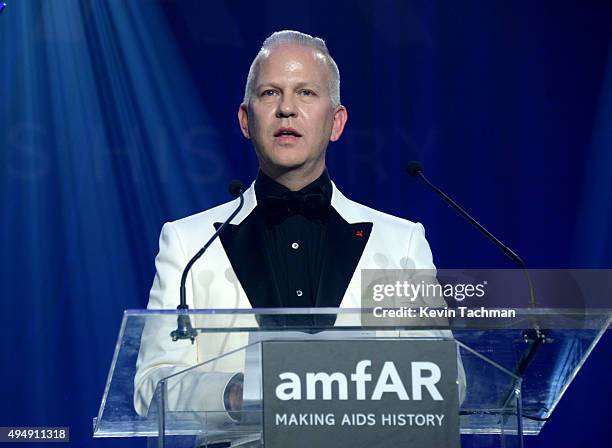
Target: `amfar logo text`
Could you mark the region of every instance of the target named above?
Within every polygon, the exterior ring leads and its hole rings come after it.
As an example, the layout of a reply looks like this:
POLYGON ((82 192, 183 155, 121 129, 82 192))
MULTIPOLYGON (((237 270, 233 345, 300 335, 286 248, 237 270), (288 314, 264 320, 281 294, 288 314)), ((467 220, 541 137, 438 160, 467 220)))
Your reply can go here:
MULTIPOLYGON (((436 386, 442 376, 439 366, 432 362, 411 362, 411 399, 393 362, 385 362, 377 379, 369 398, 371 400, 380 400, 384 393, 396 394, 399 400, 422 400, 423 390, 425 388, 433 400, 440 401, 444 399, 436 386)), ((347 376, 341 372, 326 373, 322 372, 306 372, 305 384, 306 400, 317 400, 317 384, 321 383, 322 400, 348 400, 348 383, 347 376), (337 397, 333 397, 333 389, 337 390, 337 397)), ((276 397, 280 400, 302 400, 302 381, 299 375, 293 372, 284 372, 278 375, 282 382, 275 389, 276 397)), ((367 400, 366 384, 372 382, 372 375, 366 372, 367 367, 371 367, 371 360, 361 360, 356 364, 355 372, 350 375, 350 380, 355 383, 356 400, 367 400)))

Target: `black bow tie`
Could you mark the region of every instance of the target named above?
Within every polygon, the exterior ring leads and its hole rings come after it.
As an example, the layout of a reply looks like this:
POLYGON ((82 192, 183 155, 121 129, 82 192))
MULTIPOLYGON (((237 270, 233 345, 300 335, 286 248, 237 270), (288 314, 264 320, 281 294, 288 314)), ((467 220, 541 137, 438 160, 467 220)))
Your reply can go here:
POLYGON ((271 223, 276 224, 281 222, 288 217, 295 215, 300 215, 314 222, 325 222, 328 216, 330 203, 328 196, 318 187, 306 193, 288 191, 279 196, 268 196, 263 199, 262 204, 266 218, 271 223))

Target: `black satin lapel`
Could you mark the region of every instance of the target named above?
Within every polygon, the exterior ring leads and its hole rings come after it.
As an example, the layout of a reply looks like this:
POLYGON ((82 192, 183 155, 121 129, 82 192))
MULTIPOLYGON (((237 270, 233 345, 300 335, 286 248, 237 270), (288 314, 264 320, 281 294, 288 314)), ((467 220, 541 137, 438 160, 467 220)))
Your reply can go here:
MULTIPOLYGON (((273 279, 273 275, 264 246, 262 221, 257 215, 259 211, 257 208, 238 225, 228 225, 220 235, 221 242, 233 268, 253 308, 275 308, 281 306, 280 298, 273 279)), ((214 223, 215 228, 219 227, 222 223, 214 223)))
POLYGON ((361 257, 372 230, 372 222, 349 224, 331 207, 329 218, 321 272, 316 302, 316 307, 338 307, 342 300, 361 257))

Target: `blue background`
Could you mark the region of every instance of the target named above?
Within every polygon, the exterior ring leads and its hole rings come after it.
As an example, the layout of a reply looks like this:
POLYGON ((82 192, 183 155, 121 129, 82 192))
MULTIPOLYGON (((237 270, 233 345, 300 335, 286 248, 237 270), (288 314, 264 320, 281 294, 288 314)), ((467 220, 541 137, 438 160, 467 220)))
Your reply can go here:
MULTIPOLYGON (((124 308, 144 308, 153 276, 158 237, 162 224, 227 201, 226 183, 233 178, 251 181, 258 169, 250 143, 242 138, 235 118, 248 68, 263 39, 275 30, 292 28, 325 38, 342 72, 342 102, 348 107, 349 119, 345 134, 328 152, 330 176, 347 195, 365 204, 424 224, 438 267, 510 267, 501 254, 428 190, 403 174, 404 163, 415 158, 424 162, 429 178, 447 191, 523 257, 530 267, 612 267, 612 3, 607 1, 367 1, 257 2, 14 0, 0 17, 0 278, 2 287, 1 340, 0 425, 70 425, 74 446, 135 446, 131 441, 91 439, 91 419, 97 412, 124 308)), ((527 438, 527 447, 606 445, 608 432, 612 338, 606 334, 538 438, 527 438)))

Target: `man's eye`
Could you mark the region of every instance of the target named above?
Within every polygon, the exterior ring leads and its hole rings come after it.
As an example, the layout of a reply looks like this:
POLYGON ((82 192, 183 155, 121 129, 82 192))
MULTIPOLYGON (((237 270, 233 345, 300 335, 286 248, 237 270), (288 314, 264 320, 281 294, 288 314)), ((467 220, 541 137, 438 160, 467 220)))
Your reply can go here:
POLYGON ((276 94, 276 91, 273 89, 266 89, 268 90, 264 90, 261 94, 261 96, 272 96, 276 94))
POLYGON ((307 96, 313 96, 316 94, 311 90, 308 89, 304 89, 301 91, 302 95, 307 96))

